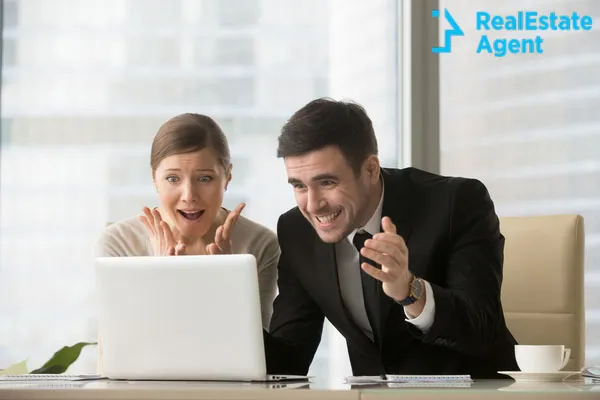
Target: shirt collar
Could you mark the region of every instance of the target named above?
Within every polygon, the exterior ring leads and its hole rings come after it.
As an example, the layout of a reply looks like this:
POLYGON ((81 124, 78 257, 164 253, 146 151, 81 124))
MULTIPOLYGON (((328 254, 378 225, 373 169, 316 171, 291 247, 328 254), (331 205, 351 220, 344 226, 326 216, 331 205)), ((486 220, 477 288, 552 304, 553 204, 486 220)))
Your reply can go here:
POLYGON ((347 237, 350 243, 353 243, 354 235, 359 231, 365 231, 372 235, 380 232, 382 213, 383 200, 384 196, 384 192, 385 188, 382 179, 382 191, 378 206, 375 211, 365 225, 354 230, 350 233, 347 237))

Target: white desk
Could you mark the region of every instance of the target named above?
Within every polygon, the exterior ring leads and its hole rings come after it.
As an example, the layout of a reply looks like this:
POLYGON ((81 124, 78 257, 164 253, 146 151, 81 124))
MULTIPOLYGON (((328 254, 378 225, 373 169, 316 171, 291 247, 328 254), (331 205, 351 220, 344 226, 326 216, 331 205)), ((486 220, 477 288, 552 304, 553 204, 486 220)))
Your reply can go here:
POLYGON ((330 386, 315 379, 310 384, 253 384, 198 382, 135 382, 113 381, 69 382, 62 381, 35 383, 0 383, 0 399, 63 400, 75 399, 79 400, 98 399, 150 400, 157 399, 185 400, 198 399, 256 400, 261 399, 280 399, 299 400, 303 399, 344 400, 389 400, 397 398, 430 400, 437 399, 467 400, 484 399, 545 399, 555 400, 564 399, 600 399, 600 385, 593 386, 584 384, 582 380, 559 383, 517 384, 511 381, 477 381, 467 388, 391 388, 383 386, 373 387, 352 387, 345 385, 330 386))

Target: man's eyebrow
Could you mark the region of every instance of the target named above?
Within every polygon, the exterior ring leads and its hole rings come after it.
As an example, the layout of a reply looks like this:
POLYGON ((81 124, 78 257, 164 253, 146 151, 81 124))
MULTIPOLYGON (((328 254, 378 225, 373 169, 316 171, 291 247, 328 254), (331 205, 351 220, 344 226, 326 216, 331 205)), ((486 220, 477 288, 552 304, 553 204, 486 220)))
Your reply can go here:
MULTIPOLYGON (((337 176, 330 173, 322 173, 324 174, 315 175, 315 176, 311 178, 311 181, 333 180, 340 180, 337 176)), ((302 184, 302 181, 296 178, 292 177, 288 178, 288 183, 293 185, 294 184, 302 184)))
MULTIPOLYGON (((215 169, 211 168, 200 168, 195 170, 197 172, 215 172, 215 169)), ((165 171, 181 171, 181 169, 179 168, 167 168, 169 169, 165 169, 165 171)))
POLYGON ((328 173, 323 173, 325 174, 320 174, 313 177, 312 178, 311 180, 313 181, 328 180, 336 180, 340 179, 336 176, 332 174, 328 173))

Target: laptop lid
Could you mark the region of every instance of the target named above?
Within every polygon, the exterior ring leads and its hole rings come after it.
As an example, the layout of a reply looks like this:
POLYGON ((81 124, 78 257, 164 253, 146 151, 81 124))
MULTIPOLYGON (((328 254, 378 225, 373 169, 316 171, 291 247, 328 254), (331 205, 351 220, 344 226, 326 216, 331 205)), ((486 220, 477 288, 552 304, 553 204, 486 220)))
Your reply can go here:
POLYGON ((253 255, 239 255, 148 257, 101 257, 96 259, 97 290, 99 311, 98 319, 102 374, 110 379, 207 380, 265 380, 266 372, 256 260, 253 255))

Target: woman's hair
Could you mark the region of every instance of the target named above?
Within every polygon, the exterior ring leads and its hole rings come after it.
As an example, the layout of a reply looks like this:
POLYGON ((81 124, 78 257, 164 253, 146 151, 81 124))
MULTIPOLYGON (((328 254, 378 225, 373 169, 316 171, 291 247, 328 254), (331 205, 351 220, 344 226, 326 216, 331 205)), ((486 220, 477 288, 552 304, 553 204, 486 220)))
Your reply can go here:
POLYGON ((217 123, 211 118, 207 116, 199 114, 186 113, 173 117, 162 125, 155 136, 152 145, 150 162, 153 174, 162 160, 172 155, 189 153, 199 151, 210 147, 215 153, 226 172, 230 164, 230 152, 227 140, 223 132, 217 123))

